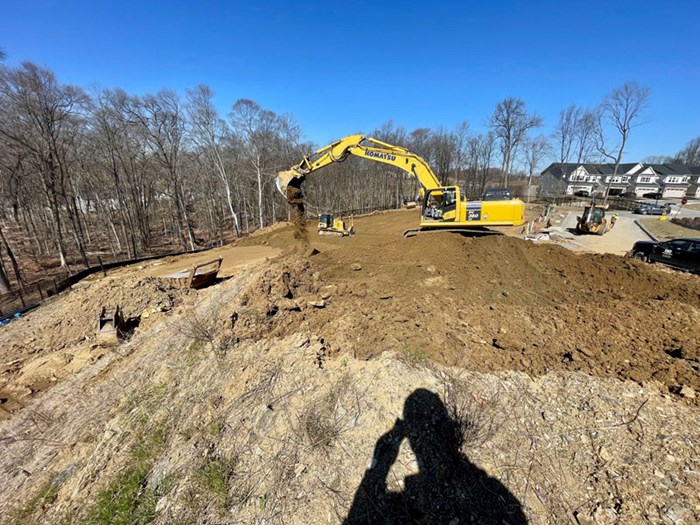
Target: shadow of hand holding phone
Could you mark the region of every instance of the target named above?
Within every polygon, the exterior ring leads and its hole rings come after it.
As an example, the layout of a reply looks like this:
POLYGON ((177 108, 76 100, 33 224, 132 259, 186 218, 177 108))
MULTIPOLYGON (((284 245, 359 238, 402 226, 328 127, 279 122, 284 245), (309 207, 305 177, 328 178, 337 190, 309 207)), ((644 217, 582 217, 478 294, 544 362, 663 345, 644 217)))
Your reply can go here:
POLYGON ((459 450, 461 442, 459 424, 450 417, 446 408, 437 394, 424 389, 416 389, 405 401, 403 419, 398 419, 393 427, 377 441, 371 464, 356 492, 352 505, 344 523, 348 525, 401 524, 463 524, 467 523, 509 525, 522 525, 527 523, 519 502, 502 483, 474 465, 459 450), (387 480, 391 466, 396 461, 401 443, 406 437, 417 459, 419 473, 405 477, 403 492, 388 491, 387 480))

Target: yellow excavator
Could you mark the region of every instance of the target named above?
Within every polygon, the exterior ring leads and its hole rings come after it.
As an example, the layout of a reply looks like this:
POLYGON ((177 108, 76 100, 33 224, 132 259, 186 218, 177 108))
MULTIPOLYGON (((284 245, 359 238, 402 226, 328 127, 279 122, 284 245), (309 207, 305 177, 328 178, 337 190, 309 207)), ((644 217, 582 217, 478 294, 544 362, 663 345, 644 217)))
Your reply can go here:
POLYGON ((421 213, 420 228, 405 231, 403 236, 408 237, 427 231, 450 231, 474 235, 496 234, 500 233, 486 228, 497 226, 518 226, 524 224, 524 203, 519 199, 484 201, 467 201, 459 186, 442 186, 430 167, 424 159, 406 149, 358 134, 348 136, 320 149, 313 156, 304 156, 300 163, 285 171, 279 173, 276 180, 277 188, 287 199, 291 206, 296 206, 296 216, 303 214, 303 196, 301 192, 301 186, 306 176, 334 162, 342 162, 351 155, 395 166, 416 177, 421 185, 421 213))

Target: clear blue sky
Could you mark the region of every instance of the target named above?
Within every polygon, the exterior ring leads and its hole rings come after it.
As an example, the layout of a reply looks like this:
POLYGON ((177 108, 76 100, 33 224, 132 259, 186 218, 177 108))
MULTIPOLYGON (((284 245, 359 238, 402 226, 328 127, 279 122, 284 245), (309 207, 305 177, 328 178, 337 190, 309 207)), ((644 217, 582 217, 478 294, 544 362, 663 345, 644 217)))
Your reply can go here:
POLYGON ((625 160, 632 161, 654 154, 673 154, 700 133, 700 39, 697 30, 700 13, 700 1, 590 1, 426 2, 191 1, 7 0, 0 8, 0 43, 11 66, 27 59, 53 69, 62 82, 85 86, 120 87, 136 95, 167 87, 184 94, 185 88, 205 83, 214 90, 218 107, 225 115, 237 98, 250 98, 272 111, 292 113, 303 128, 306 138, 321 145, 355 131, 367 132, 389 119, 408 128, 445 126, 451 128, 465 119, 479 132, 498 101, 508 96, 520 97, 546 120, 543 132, 551 132, 560 109, 571 103, 592 107, 612 89, 634 79, 654 91, 645 125, 634 130, 625 160))

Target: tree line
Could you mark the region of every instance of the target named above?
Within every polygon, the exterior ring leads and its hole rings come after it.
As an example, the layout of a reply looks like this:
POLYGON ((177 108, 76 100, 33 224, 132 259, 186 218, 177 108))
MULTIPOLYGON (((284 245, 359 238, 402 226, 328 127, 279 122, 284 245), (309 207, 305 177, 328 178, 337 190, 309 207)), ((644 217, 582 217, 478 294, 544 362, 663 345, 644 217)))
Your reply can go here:
MULTIPOLYGON (((42 263, 54 259, 59 266, 90 265, 89 254, 102 253, 131 258, 175 248, 189 250, 225 241, 289 217, 285 201, 275 187, 275 175, 318 147, 303 140, 303 131, 292 115, 271 111, 248 99, 236 100, 224 116, 214 106, 212 89, 203 85, 185 91, 184 97, 166 88, 153 94, 133 95, 119 89, 88 90, 60 82, 51 70, 26 62, 14 67, 0 64, 0 293, 9 290, 11 280, 22 283, 22 257, 42 263)), ((563 111, 554 136, 533 135, 544 123, 522 100, 511 96, 496 105, 484 133, 473 133, 467 121, 453 128, 421 128, 409 131, 390 121, 367 134, 380 140, 407 148, 424 157, 444 184, 459 184, 469 198, 478 198, 491 180, 507 186, 515 165, 531 179, 542 162, 556 151, 562 162, 569 158, 589 161, 597 151, 595 116, 573 107, 563 111)), ((305 186, 307 205, 312 212, 398 207, 405 197, 418 194, 418 181, 386 165, 349 159, 346 163, 329 166, 323 176, 310 177, 305 186)))

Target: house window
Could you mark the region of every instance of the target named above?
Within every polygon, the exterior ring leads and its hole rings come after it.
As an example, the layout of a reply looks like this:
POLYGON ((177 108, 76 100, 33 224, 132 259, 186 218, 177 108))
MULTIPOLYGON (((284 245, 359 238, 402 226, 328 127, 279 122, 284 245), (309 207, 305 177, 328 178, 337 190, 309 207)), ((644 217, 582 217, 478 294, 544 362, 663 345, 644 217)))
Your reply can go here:
POLYGON ((639 180, 640 183, 647 183, 651 182, 651 177, 640 177, 639 180))
POLYGON ((672 184, 681 182, 681 177, 668 177, 666 181, 668 183, 672 184))

